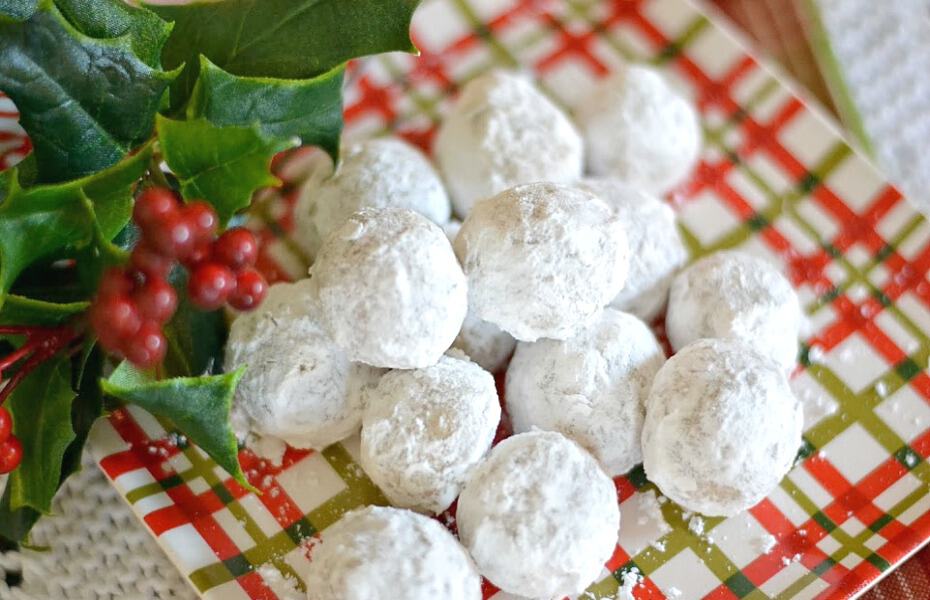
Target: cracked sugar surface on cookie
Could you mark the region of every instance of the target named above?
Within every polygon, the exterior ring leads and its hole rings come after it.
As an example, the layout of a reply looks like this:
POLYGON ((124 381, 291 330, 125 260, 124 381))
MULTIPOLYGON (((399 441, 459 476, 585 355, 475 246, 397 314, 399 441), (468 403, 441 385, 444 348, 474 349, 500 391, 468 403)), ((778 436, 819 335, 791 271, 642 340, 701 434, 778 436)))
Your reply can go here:
POLYGON ((795 366, 802 315, 798 297, 788 280, 767 260, 742 252, 724 250, 701 259, 677 275, 672 283, 666 320, 666 327, 670 342, 676 350, 698 339, 720 337, 740 339, 773 358, 787 370, 795 366))
POLYGON ((592 453, 610 476, 623 475, 642 460, 641 437, 645 403, 654 376, 665 361, 664 352, 649 327, 633 315, 607 308, 596 321, 564 341, 544 339, 533 343, 520 343, 507 370, 506 395, 507 410, 515 432, 530 431, 535 428, 559 432, 576 441, 592 453))
POLYGON ((588 169, 596 175, 616 177, 654 193, 663 194, 683 181, 695 166, 701 146, 702 135, 697 113, 691 103, 674 90, 659 72, 650 67, 639 65, 625 65, 611 76, 603 80, 576 110, 577 121, 584 137, 588 169))
POLYGON ((732 516, 755 505, 771 492, 791 467, 801 442, 802 411, 779 364, 741 341, 730 339, 703 339, 683 348, 658 371, 648 398, 642 437, 645 472, 664 494, 687 509, 711 516, 732 516))
POLYGON ((468 278, 469 309, 476 318, 491 322, 521 341, 534 341, 542 337, 564 339, 594 319, 621 289, 627 276, 629 256, 626 234, 619 220, 605 203, 587 191, 552 183, 534 183, 514 187, 478 203, 463 224, 455 242, 456 253, 468 278))
POLYGON ((314 547, 306 578, 307 600, 481 600, 481 581, 474 564, 456 538, 435 520, 407 510, 388 507, 368 507, 349 512, 322 532, 322 542, 314 547))
POLYGON ((580 593, 595 580, 616 546, 620 517, 616 490, 612 481, 587 451, 559 433, 536 431, 515 435, 503 441, 492 450, 487 460, 472 473, 458 501, 457 521, 460 538, 470 552, 482 575, 504 591, 530 598, 551 598, 580 593))
POLYGON ((343 150, 338 169, 329 176, 311 177, 303 188, 295 210, 295 236, 311 256, 315 256, 326 237, 354 213, 364 208, 379 208, 394 207, 414 210, 436 223, 445 223, 451 215, 451 205, 441 180, 427 157, 417 148, 399 138, 375 138, 350 145, 343 150))
POLYGON ((227 373, 245 364, 248 368, 236 388, 233 402, 232 417, 238 435, 243 438, 249 433, 277 438, 296 448, 322 449, 357 432, 361 423, 361 392, 366 386, 376 382, 382 370, 354 362, 328 338, 307 309, 305 283, 277 284, 270 289, 274 292, 258 311, 240 316, 232 324, 227 342, 224 366, 227 373))
POLYGON ((434 364, 451 345, 463 323, 467 308, 466 279, 449 242, 442 230, 424 217, 408 209, 389 208, 385 209, 365 209, 355 214, 328 237, 311 269, 311 278, 320 308, 321 322, 338 346, 344 349, 351 360, 388 368, 419 368, 434 364))
POLYGON ((421 369, 391 371, 380 380, 377 386, 366 391, 361 440, 361 466, 394 505, 427 513, 439 513, 446 509, 458 495, 468 475, 484 458, 491 446, 500 418, 501 411, 493 377, 460 352, 451 351, 434 365, 421 369))
POLYGON ((580 135, 568 117, 524 75, 495 69, 470 81, 463 88, 455 104, 440 126, 435 143, 436 159, 448 187, 456 214, 463 218, 469 214, 475 202, 518 184, 540 181, 567 183, 577 180, 582 174, 583 145, 580 135))
POLYGON ((615 210, 627 233, 630 250, 630 267, 625 286, 613 300, 611 306, 631 313, 648 322, 656 318, 666 305, 673 277, 686 262, 688 255, 677 226, 674 212, 669 205, 654 195, 617 179, 601 179, 589 178, 581 181, 578 186, 593 193, 615 210))

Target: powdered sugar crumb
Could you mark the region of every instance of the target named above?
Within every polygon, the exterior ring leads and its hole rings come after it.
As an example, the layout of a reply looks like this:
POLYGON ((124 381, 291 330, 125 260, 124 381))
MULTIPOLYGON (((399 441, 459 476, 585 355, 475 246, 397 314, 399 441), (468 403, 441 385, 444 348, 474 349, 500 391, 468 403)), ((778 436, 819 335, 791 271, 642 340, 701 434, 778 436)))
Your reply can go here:
POLYGON ((763 554, 769 554, 776 544, 777 540, 773 535, 769 534, 765 534, 756 540, 756 545, 759 552, 763 554))
POLYGON ((634 600, 634 589, 642 583, 643 577, 637 566, 632 568, 624 572, 621 577, 621 583, 617 598, 620 600, 634 600))
POLYGON ((704 530, 705 524, 703 518, 697 515, 693 515, 689 520, 688 523, 688 528, 690 532, 699 537, 704 536, 704 530))

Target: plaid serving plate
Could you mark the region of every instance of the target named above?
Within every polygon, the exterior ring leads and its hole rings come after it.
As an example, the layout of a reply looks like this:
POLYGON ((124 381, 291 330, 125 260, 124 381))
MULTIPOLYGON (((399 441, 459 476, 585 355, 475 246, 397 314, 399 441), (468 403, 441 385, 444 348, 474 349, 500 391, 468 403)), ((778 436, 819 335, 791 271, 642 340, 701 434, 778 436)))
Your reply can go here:
MULTIPOLYGON (((779 262, 796 286, 809 317, 792 386, 805 405, 805 435, 796 466, 768 498, 734 519, 699 518, 658 497, 640 467, 616 482, 622 514, 620 545, 584 598, 852 598, 904 560, 930 538, 930 378, 926 369, 930 350, 930 226, 870 164, 850 149, 831 120, 804 102, 782 75, 749 54, 739 36, 689 0, 427 0, 416 14, 413 34, 423 56, 387 55, 356 64, 346 94, 347 136, 367 136, 393 131, 428 150, 436 124, 460 83, 493 66, 520 68, 534 73, 545 90, 569 109, 585 96, 595 81, 625 60, 648 61, 660 67, 694 99, 702 114, 707 144, 693 178, 670 195, 693 257, 736 245, 779 262)), ((249 494, 199 450, 145 412, 130 407, 97 424, 89 444, 100 466, 199 594, 209 600, 302 598, 302 577, 319 533, 351 507, 385 500, 357 464, 357 440, 336 445, 320 453, 289 450, 278 467, 243 450, 241 459, 250 481, 265 493, 249 494)), ((266 241, 263 268, 277 278, 299 275, 306 266, 288 237, 294 185, 262 195, 252 219, 266 241)), ((11 105, 0 102, 0 168, 28 152, 11 105)), ((301 154, 278 166, 286 181, 300 171, 301 154)), ((504 598, 488 584, 485 598, 504 598)))

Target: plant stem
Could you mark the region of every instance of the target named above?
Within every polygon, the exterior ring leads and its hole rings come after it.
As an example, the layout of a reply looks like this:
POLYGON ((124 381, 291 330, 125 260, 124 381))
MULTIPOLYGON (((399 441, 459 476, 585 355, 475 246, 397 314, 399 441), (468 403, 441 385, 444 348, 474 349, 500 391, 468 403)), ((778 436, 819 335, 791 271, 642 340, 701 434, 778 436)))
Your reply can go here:
POLYGON ((70 345, 80 334, 69 326, 65 325, 58 327, 6 326, 0 327, 0 333, 23 335, 27 338, 22 346, 5 357, 0 358, 0 378, 4 370, 24 359, 20 367, 11 378, 7 380, 0 391, 0 405, 2 405, 13 390, 27 375, 39 365, 70 345))

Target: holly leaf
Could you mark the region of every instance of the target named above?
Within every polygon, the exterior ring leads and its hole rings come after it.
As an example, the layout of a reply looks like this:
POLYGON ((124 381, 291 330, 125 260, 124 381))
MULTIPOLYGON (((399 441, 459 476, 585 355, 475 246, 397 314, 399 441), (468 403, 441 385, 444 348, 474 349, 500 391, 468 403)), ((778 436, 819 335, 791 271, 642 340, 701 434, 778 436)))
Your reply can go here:
POLYGON ((23 188, 20 183, 17 169, 10 170, 0 181, 0 305, 18 275, 32 263, 66 247, 82 248, 88 245, 98 236, 111 240, 130 218, 132 207, 132 185, 145 172, 153 149, 150 143, 133 155, 114 166, 84 178, 60 184, 47 184, 23 188))
POLYGON ((88 302, 55 303, 11 294, 6 296, 5 300, 0 308, 0 325, 12 324, 24 325, 51 326, 61 324, 86 310, 89 306, 88 302))
POLYGON ((315 78, 299 80, 236 76, 225 71, 201 55, 200 72, 188 110, 189 118, 203 117, 216 125, 234 125, 245 126, 257 122, 262 133, 268 136, 283 138, 299 137, 303 144, 320 146, 333 156, 337 155, 342 126, 342 86, 345 67, 341 65, 315 78))
POLYGON ((150 137, 155 114, 165 91, 176 75, 153 68, 134 53, 132 33, 109 39, 96 39, 83 34, 69 22, 50 0, 41 0, 38 11, 28 20, 21 22, 0 22, 0 89, 10 96, 20 112, 20 122, 32 140, 40 180, 46 182, 62 181, 90 174, 117 163, 132 149, 150 137))
POLYGON ((280 181, 270 173, 270 161, 276 153, 293 146, 294 142, 265 136, 256 124, 245 126, 217 126, 204 119, 182 121, 169 119, 159 115, 155 122, 163 157, 180 182, 182 195, 187 199, 204 199, 213 205, 222 223, 226 223, 237 211, 249 205, 253 191, 261 187, 279 185, 280 181))
POLYGON ((0 20, 7 18, 14 21, 23 21, 31 17, 37 9, 38 5, 38 0, 0 0, 0 20))
MULTIPOLYGON (((70 476, 81 468, 81 455, 92 425, 103 413, 103 398, 99 383, 99 378, 103 369, 104 354, 91 342, 86 345, 84 352, 71 359, 73 380, 72 388, 78 394, 71 405, 71 421, 75 436, 63 453, 58 487, 70 476)), ((17 544, 24 541, 42 513, 28 506, 12 509, 12 486, 7 486, 4 494, 0 501, 0 537, 17 544)))
POLYGON ((175 26, 162 54, 163 64, 170 69, 186 64, 184 71, 172 88, 172 107, 180 107, 189 96, 197 79, 201 54, 228 73, 243 76, 304 79, 320 75, 355 57, 390 51, 415 51, 409 36, 410 20, 419 0, 229 0, 170 6, 150 4, 146 6, 168 21, 173 21, 175 26))
POLYGON ((87 36, 99 39, 110 39, 128 36, 133 52, 147 65, 156 69, 160 68, 160 56, 162 48, 170 33, 172 26, 147 9, 132 6, 121 0, 54 0, 57 7, 75 28, 87 36))
POLYGON ((193 377, 178 377, 156 381, 146 373, 136 369, 124 360, 107 379, 100 380, 104 393, 128 403, 136 404, 154 415, 170 419, 186 436, 203 450, 242 485, 254 490, 247 482, 239 464, 237 440, 228 421, 234 390, 244 372, 244 367, 228 374, 193 377))
POLYGON ((23 445, 23 458, 20 467, 12 472, 9 479, 11 511, 27 506, 46 515, 51 511, 51 503, 60 483, 62 461, 65 451, 75 438, 71 417, 71 404, 76 395, 71 386, 70 360, 66 357, 59 357, 44 362, 22 380, 9 397, 9 409, 13 416, 14 432, 23 445))

